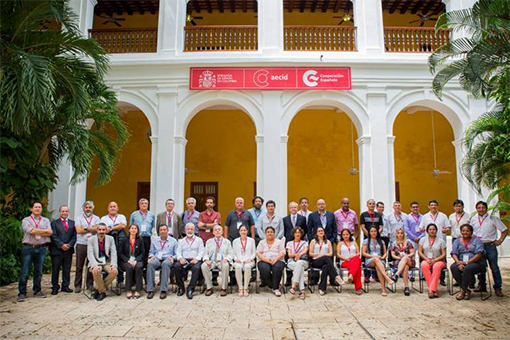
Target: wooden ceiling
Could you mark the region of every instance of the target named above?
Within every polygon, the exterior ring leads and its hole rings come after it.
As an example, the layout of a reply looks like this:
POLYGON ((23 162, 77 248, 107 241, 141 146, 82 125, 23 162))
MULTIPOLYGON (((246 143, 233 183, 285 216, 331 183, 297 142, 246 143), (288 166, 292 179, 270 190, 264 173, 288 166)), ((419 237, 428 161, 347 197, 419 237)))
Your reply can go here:
MULTIPOLYGON (((95 10, 96 15, 105 14, 111 16, 115 14, 121 15, 125 13, 129 15, 136 13, 143 14, 148 13, 155 14, 159 8, 159 0, 98 0, 95 10)), ((257 0, 189 0, 188 5, 188 13, 199 13, 206 12, 211 13, 214 11, 235 13, 236 11, 249 12, 257 12, 257 0)), ((416 14, 421 13, 424 15, 436 15, 445 11, 445 6, 441 0, 382 0, 382 9, 392 14, 396 12, 403 14, 407 13, 416 14)), ((352 9, 352 2, 349 0, 283 0, 284 9, 289 12, 297 11, 302 12, 327 12, 331 11, 335 13, 352 9)))

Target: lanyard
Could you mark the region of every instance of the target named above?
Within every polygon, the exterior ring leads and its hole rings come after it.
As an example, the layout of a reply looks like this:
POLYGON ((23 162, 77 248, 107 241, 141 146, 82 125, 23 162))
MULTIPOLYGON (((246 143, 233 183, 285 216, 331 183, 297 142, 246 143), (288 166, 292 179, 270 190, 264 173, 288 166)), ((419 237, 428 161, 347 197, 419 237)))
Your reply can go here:
POLYGON ((134 254, 134 249, 136 240, 130 240, 130 245, 131 251, 130 253, 132 257, 134 254))
POLYGON ((143 214, 140 210, 139 213, 140 214, 142 218, 142 222, 146 222, 145 221, 148 215, 148 213, 143 214))
POLYGON ((243 254, 244 253, 246 252, 247 244, 247 237, 245 240, 243 245, 243 241, 241 237, 240 241, 242 249, 243 254))
POLYGON ((168 215, 168 211, 166 214, 168 224, 171 224, 173 219, 173 210, 170 215, 169 213, 168 215))
POLYGON ((326 214, 321 215, 320 213, 319 213, 321 221, 321 223, 324 223, 326 220, 326 214))
POLYGON ((271 224, 272 224, 273 219, 274 221, 275 215, 273 215, 270 219, 270 217, 266 215, 268 219, 270 225, 271 224))
POLYGON ((318 242, 319 248, 319 255, 321 253, 323 245, 324 245, 324 242, 318 242))
POLYGON ((377 251, 378 243, 376 240, 374 244, 373 242, 373 251, 376 252, 377 251))
POLYGON ((480 228, 481 228, 483 223, 487 217, 488 215, 487 213, 484 218, 481 220, 480 219, 480 215, 478 215, 478 219, 480 228))
POLYGON ((348 216, 349 218, 350 212, 351 211, 347 211, 346 215, 345 213, 344 215, 343 211, 341 211, 341 215, 342 215, 344 220, 347 220, 348 216))
POLYGON ((115 226, 116 219, 118 218, 118 215, 115 216, 115 219, 111 219, 113 218, 109 215, 108 216, 112 222, 112 225, 115 226))
POLYGON ((39 218, 39 222, 38 224, 32 215, 30 216, 35 225, 36 230, 39 226, 42 220, 42 218, 39 218))
POLYGON ((431 251, 435 243, 436 239, 435 237, 434 239, 431 243, 430 239, 429 237, 429 247, 431 251))
POLYGON ((468 243, 467 241, 467 245, 464 241, 465 240, 461 240, 461 241, 463 244, 467 253, 469 251, 468 248, 470 243, 472 239, 470 239, 468 243))
POLYGON ((416 224, 419 224, 420 218, 421 220, 421 215, 418 215, 417 219, 414 214, 410 214, 414 220, 416 224))
POLYGON ((221 239, 221 243, 220 241, 219 243, 215 237, 214 240, 216 244, 218 250, 220 249, 222 245, 223 239, 221 239))
POLYGON ((437 218, 439 215, 439 213, 436 213, 435 217, 434 215, 433 217, 432 213, 430 213, 430 216, 433 221, 436 222, 437 218))
POLYGON ((94 215, 91 216, 90 220, 88 220, 85 214, 83 214, 83 218, 84 218, 88 225, 88 227, 91 227, 91 225, 94 215))
POLYGON ((397 222, 397 223, 401 223, 399 222, 403 219, 401 219, 401 214, 398 218, 397 215, 395 213, 393 214, 397 222))
POLYGON ((349 243, 347 246, 347 244, 344 240, 344 244, 348 247, 349 254, 351 253, 351 249, 350 251, 352 243, 349 243))
POLYGON ((64 226, 66 232, 68 229, 68 222, 63 220, 64 219, 60 218, 61 221, 64 226))
POLYGON ((98 239, 98 244, 100 251, 103 251, 104 247, 104 239, 103 241, 99 241, 98 239))
POLYGON ((254 211, 256 218, 259 218, 260 214, 261 216, 262 210, 261 208, 257 214, 257 209, 254 209, 254 211))
POLYGON ((165 240, 163 243, 160 239, 160 242, 161 250, 163 250, 168 240, 165 240))
POLYGON ((462 219, 465 213, 463 212, 461 216, 459 217, 461 218, 457 218, 457 214, 455 215, 457 226, 459 226, 460 222, 462 219))
POLYGON ((296 254, 301 247, 302 241, 300 241, 299 240, 298 245, 296 248, 296 244, 294 240, 293 242, 294 254, 296 254))
POLYGON ((371 219, 373 225, 375 222, 375 213, 371 214, 369 211, 368 213, 371 219))
POLYGON ((235 214, 236 213, 238 220, 238 222, 242 222, 242 216, 244 212, 243 210, 239 215, 236 210, 235 214))
POLYGON ((191 244, 189 243, 188 238, 189 237, 186 237, 186 241, 188 244, 190 251, 192 248, 192 246, 195 240, 195 237, 192 238, 192 240, 191 244))

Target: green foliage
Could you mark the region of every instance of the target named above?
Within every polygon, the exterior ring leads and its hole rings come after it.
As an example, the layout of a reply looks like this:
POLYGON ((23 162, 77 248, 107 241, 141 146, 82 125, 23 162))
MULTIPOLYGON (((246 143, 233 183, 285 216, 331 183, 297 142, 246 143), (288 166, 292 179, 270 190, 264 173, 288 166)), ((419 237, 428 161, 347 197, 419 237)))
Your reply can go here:
POLYGON ((19 279, 19 275, 21 259, 21 249, 22 245, 21 241, 22 237, 21 221, 18 220, 12 217, 8 218, 0 217, 0 235, 3 235, 0 239, 0 285, 8 284, 19 279))

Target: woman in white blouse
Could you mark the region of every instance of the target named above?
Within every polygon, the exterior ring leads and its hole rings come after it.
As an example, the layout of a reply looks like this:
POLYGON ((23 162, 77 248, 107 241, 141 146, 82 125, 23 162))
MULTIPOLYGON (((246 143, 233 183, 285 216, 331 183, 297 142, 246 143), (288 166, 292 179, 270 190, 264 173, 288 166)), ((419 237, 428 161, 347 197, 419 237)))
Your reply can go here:
POLYGON ((251 276, 251 271, 255 264, 254 259, 255 261, 256 250, 254 238, 247 237, 248 231, 246 226, 242 225, 239 229, 240 237, 234 240, 233 242, 234 262, 236 279, 238 284, 239 290, 238 297, 249 297, 249 288, 251 276), (243 271, 244 273, 244 282, 243 279, 243 271))
POLYGON ((288 258, 287 267, 293 272, 292 279, 292 286, 289 292, 294 295, 298 286, 300 291, 299 295, 300 299, 305 300, 305 282, 304 276, 305 272, 308 267, 307 252, 308 254, 308 242, 302 240, 304 233, 303 229, 299 227, 296 227, 292 229, 291 233, 293 237, 293 241, 288 242, 286 247, 287 249, 288 258))
POLYGON ((275 238, 275 230, 272 226, 268 226, 265 231, 265 239, 261 240, 257 247, 257 256, 259 260, 257 264, 260 273, 261 279, 267 286, 273 290, 274 294, 279 298, 282 294, 279 288, 280 288, 280 282, 285 265, 286 264, 282 261, 285 255, 285 250, 283 241, 275 238))
POLYGON ((349 229, 343 229, 341 233, 341 240, 337 247, 337 256, 340 260, 341 268, 345 268, 349 270, 348 279, 348 283, 354 283, 355 289, 357 295, 362 295, 361 270, 361 261, 359 248, 354 237, 352 233, 349 229))
POLYGON ((418 253, 421 260, 421 268, 429 290, 428 295, 430 299, 438 297, 437 288, 441 273, 446 264, 445 262, 446 254, 446 244, 443 239, 437 237, 437 227, 434 223, 430 223, 426 228, 427 236, 422 237, 419 244, 418 253))

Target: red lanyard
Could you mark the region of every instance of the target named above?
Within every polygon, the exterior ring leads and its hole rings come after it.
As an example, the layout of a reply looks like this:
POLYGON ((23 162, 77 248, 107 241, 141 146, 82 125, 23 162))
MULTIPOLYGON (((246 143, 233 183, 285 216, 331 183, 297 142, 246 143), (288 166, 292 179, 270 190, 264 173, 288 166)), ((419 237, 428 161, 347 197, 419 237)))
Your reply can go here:
POLYGON ((483 223, 487 217, 488 215, 487 213, 484 218, 481 220, 480 219, 480 215, 478 215, 478 219, 480 228, 481 228, 483 223))
POLYGON ((414 214, 411 214, 411 215, 414 220, 416 224, 418 224, 421 218, 421 215, 418 215, 417 219, 414 214))
POLYGON ((168 240, 163 241, 165 242, 160 241, 161 250, 163 250, 168 240))
POLYGON ((34 223, 36 229, 40 227, 39 226, 42 220, 42 218, 39 218, 39 222, 38 224, 32 215, 30 216, 32 220, 34 223))
POLYGON ((241 237, 240 241, 242 249, 243 254, 244 253, 246 252, 247 244, 247 237, 246 240, 244 241, 244 245, 243 242, 242 238, 241 237))
POLYGON ((375 213, 371 214, 369 211, 368 213, 371 219, 372 223, 373 225, 375 221, 375 213))
POLYGON ((436 221, 438 216, 439 216, 439 213, 436 213, 436 214, 434 217, 431 212, 430 215, 431 219, 435 222, 436 221))
POLYGON ((173 210, 170 215, 169 213, 168 215, 168 212, 166 213, 167 219, 168 224, 171 224, 173 217, 173 210))
POLYGON ((88 225, 88 227, 91 227, 91 225, 94 215, 91 216, 90 221, 88 220, 85 214, 83 214, 83 216, 88 225))
POLYGON ((255 208, 254 211, 256 218, 260 218, 258 217, 260 216, 262 212, 262 208, 257 214, 257 210, 255 208))
POLYGON ((98 243, 100 251, 103 251, 104 247, 104 239, 103 241, 99 241, 98 239, 98 243))
POLYGON ((324 242, 320 243, 322 242, 318 242, 319 246, 319 255, 321 252, 322 248, 324 244, 324 242))
POLYGON ((140 210, 139 213, 141 215, 143 223, 144 222, 145 222, 146 219, 148 215, 148 213, 143 214, 140 210))
POLYGON ((350 242, 347 246, 347 244, 344 240, 344 244, 348 247, 349 255, 351 251, 352 250, 350 250, 352 242, 351 244, 350 242))
POLYGON ((466 252, 469 251, 468 248, 471 241, 471 238, 467 244, 463 241, 465 240, 461 240, 461 241, 464 245, 466 252))
POLYGON ((434 238, 433 242, 430 241, 430 237, 429 239, 429 247, 432 251, 432 249, 435 243, 436 239, 434 238))
POLYGON ((398 248, 398 251, 401 253, 405 252, 405 245, 401 244, 397 244, 398 248))
POLYGON ((373 244, 373 251, 376 252, 377 250, 378 243, 376 240, 373 244))
POLYGON ((326 219, 326 214, 321 215, 320 213, 319 216, 320 214, 321 223, 324 223, 326 219))
POLYGON ((239 212, 238 214, 236 210, 236 214, 239 222, 243 221, 242 220, 243 210, 239 215, 239 212))
POLYGON ((301 245, 302 241, 300 241, 299 240, 298 245, 296 248, 296 244, 294 240, 293 242, 294 254, 298 253, 297 252, 301 247, 301 245))
POLYGON ((459 226, 460 222, 462 219, 464 215, 464 211, 461 216, 459 217, 461 218, 457 218, 457 213, 455 216, 457 225, 459 226))
POLYGON ((342 215, 344 220, 347 220, 348 216, 349 218, 350 212, 351 211, 347 211, 346 215, 345 213, 344 215, 343 211, 341 211, 341 215, 342 215))
POLYGON ((192 238, 192 240, 191 244, 189 243, 188 238, 187 236, 186 238, 186 242, 188 243, 189 249, 191 249, 193 244, 195 240, 195 237, 192 238))
POLYGON ((63 220, 64 219, 60 218, 61 221, 64 226, 66 232, 67 230, 68 232, 68 222, 63 220))
POLYGON ((223 239, 221 239, 221 243, 220 241, 219 243, 215 237, 214 240, 216 244, 218 250, 220 249, 222 245, 223 239))
POLYGON ((401 220, 401 216, 397 217, 397 216, 394 212, 394 216, 398 224, 401 220))
POLYGON ((131 256, 135 255, 134 254, 134 249, 136 240, 130 240, 131 253, 130 251, 131 256))
POLYGON ((109 215, 108 216, 111 220, 112 221, 112 225, 115 226, 116 219, 118 218, 118 215, 115 216, 115 219, 111 219, 113 218, 109 215))
POLYGON ((270 219, 270 217, 266 215, 268 219, 270 225, 271 224, 272 224, 273 219, 274 221, 275 215, 273 215, 270 219))

